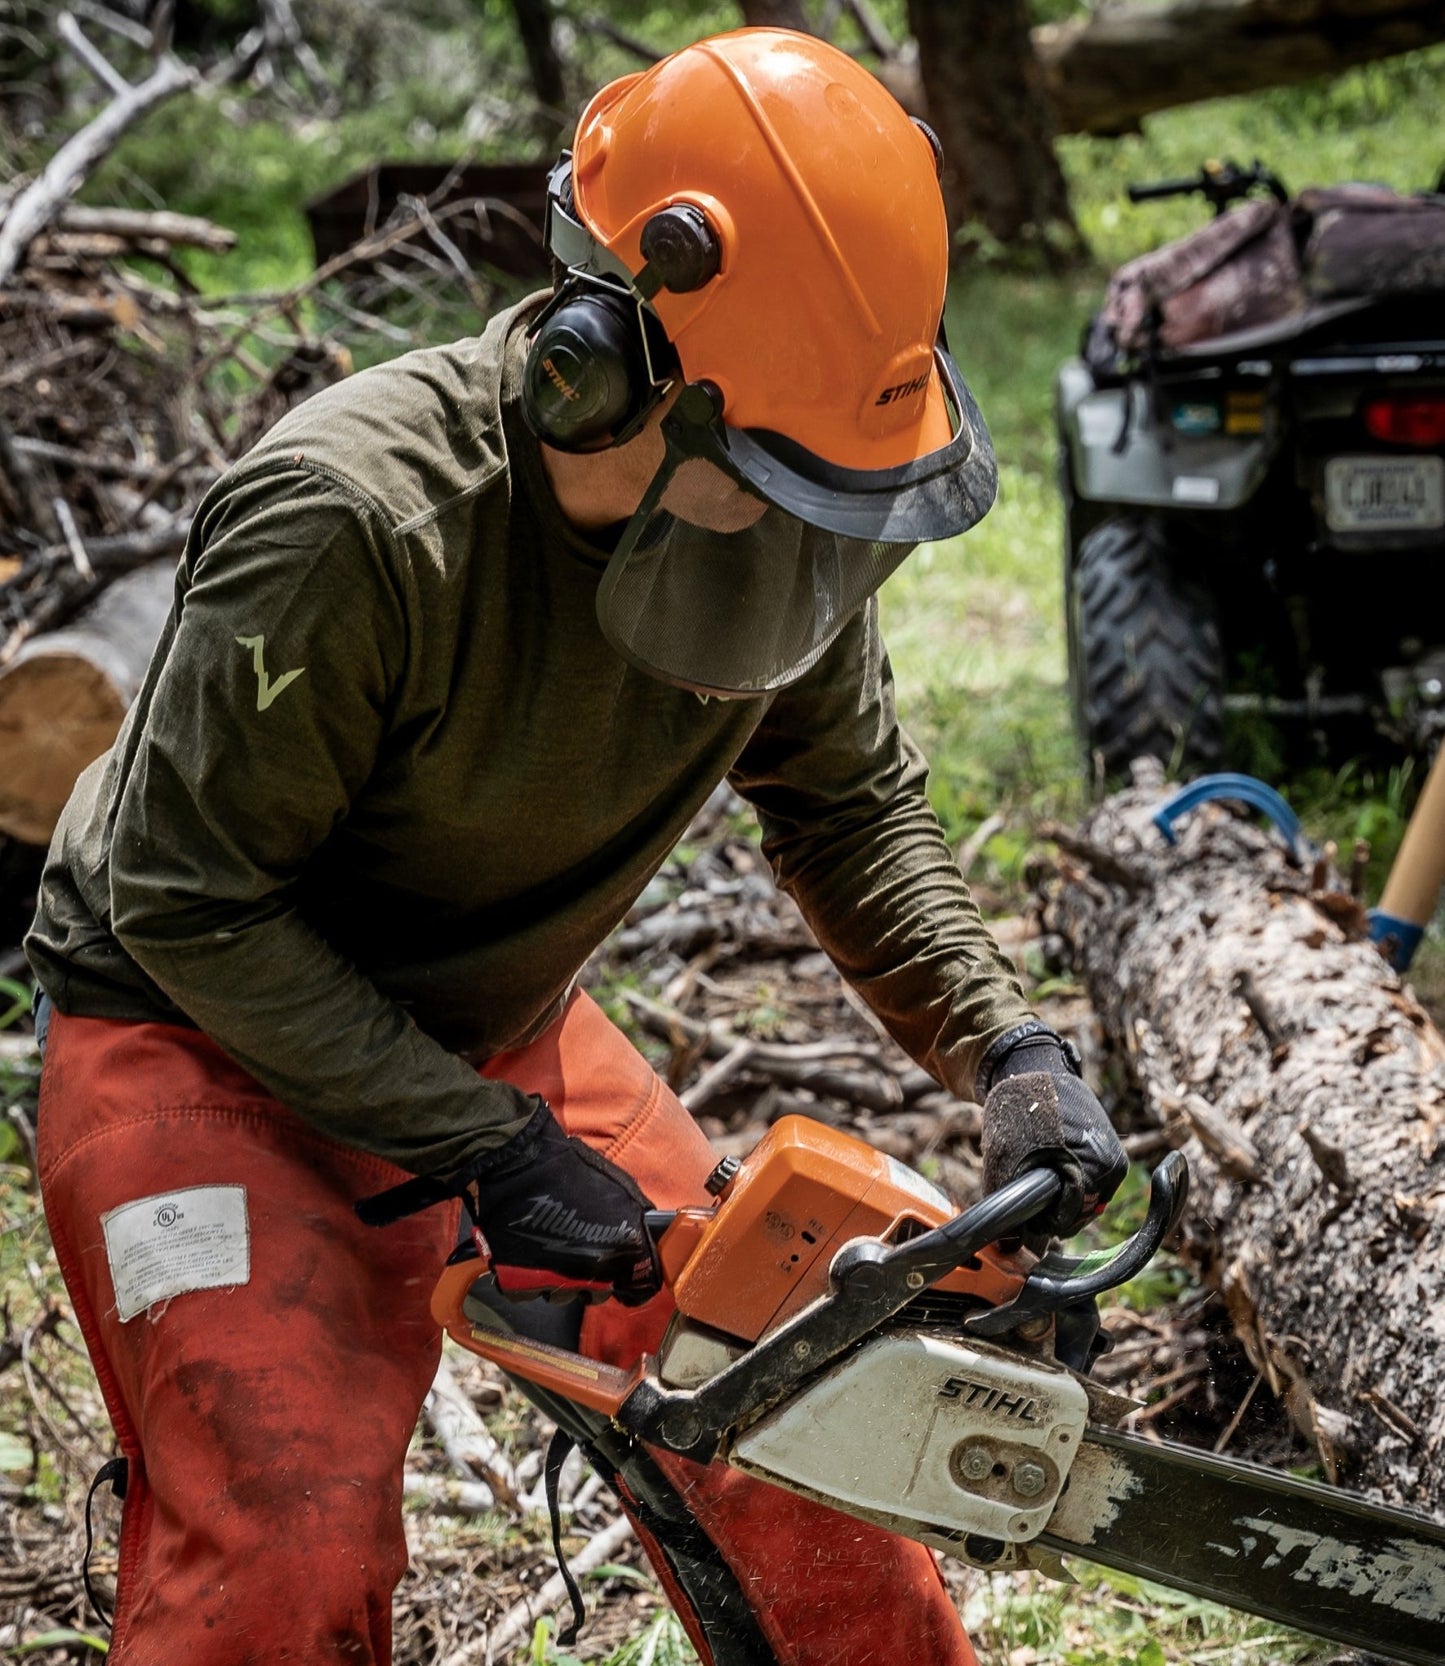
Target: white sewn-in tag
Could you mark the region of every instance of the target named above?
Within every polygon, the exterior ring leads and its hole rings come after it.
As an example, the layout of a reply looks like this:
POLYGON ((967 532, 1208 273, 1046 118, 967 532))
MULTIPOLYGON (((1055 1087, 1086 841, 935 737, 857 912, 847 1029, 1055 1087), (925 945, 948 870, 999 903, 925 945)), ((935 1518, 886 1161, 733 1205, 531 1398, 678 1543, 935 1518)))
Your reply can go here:
POLYGON ((108 1212, 101 1219, 120 1321, 125 1322, 154 1304, 187 1292, 246 1284, 250 1276, 250 1242, 245 1188, 239 1184, 192 1187, 136 1200, 108 1212))

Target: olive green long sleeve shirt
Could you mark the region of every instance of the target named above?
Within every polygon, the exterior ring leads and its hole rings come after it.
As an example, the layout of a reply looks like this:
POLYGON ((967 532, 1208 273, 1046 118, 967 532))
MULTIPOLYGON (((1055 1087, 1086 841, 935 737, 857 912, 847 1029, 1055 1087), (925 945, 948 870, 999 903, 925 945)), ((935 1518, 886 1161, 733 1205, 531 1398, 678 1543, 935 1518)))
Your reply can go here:
POLYGON ((912 1054, 958 1092, 967 1092, 987 1044, 1031 1015, 1011 969, 985 930, 925 798, 926 767, 895 719, 890 672, 870 603, 802 680, 774 696, 710 703, 634 671, 606 644, 595 619, 595 592, 606 557, 563 520, 516 405, 528 305, 495 319, 480 339, 403 356, 317 395, 288 416, 206 496, 179 568, 175 604, 142 689, 112 750, 83 774, 55 834, 28 949, 40 983, 63 1012, 198 1025, 279 1098, 330 1135, 419 1172, 448 1172, 514 1133, 531 1107, 507 1084, 481 1080, 470 1063, 534 1035, 558 1009, 583 962, 628 909, 716 784, 726 776, 758 807, 767 855, 824 946, 912 1054))

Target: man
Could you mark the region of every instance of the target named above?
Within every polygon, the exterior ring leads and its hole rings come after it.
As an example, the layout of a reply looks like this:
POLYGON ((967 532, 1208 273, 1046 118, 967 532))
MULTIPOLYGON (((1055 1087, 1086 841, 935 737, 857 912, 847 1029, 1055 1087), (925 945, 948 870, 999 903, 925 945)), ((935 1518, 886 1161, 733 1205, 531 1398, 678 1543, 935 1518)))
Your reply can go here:
MULTIPOLYGON (((917 540, 961 532, 990 506, 996 477, 986 431, 939 334, 947 251, 934 143, 851 59, 809 37, 751 29, 694 46, 597 94, 552 181, 549 239, 563 269, 556 295, 496 318, 479 340, 414 354, 313 397, 216 485, 197 514, 170 623, 114 752, 85 774, 58 830, 29 947, 51 1010, 40 1115, 41 1177, 56 1249, 129 1465, 112 1658, 121 1666, 388 1661, 390 1594, 406 1563, 399 1508, 403 1453, 437 1356, 426 1302, 465 1196, 506 1282, 564 1279, 619 1298, 562 1314, 585 1351, 620 1364, 655 1344, 668 1315, 642 1231, 642 1209, 702 1201, 712 1153, 675 1098, 574 984, 579 967, 634 900, 714 786, 726 776, 757 807, 768 857, 834 959, 914 1056, 965 1095, 1025 1069, 1050 1072, 1063 1110, 1062 1142, 1019 1158, 1056 1164, 1069 1182, 1054 1228, 1070 1231, 1117 1186, 1125 1161, 1105 1116, 986 933, 926 802, 924 764, 898 727, 872 593, 917 540), (388 1205, 353 1208, 409 1174, 422 1178, 388 1205)), ((728 1471, 618 1446, 614 1432, 558 1406, 617 1488, 705 1660, 857 1665, 886 1658, 965 1666, 974 1659, 929 1552, 728 1471)))

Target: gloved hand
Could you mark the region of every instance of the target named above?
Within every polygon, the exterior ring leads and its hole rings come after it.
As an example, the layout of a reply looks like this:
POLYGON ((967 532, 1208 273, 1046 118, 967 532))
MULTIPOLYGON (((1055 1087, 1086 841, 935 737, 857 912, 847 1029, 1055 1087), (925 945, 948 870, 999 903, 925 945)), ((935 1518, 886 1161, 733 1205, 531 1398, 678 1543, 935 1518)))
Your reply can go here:
POLYGON ((985 1058, 982 1076, 986 1092, 983 1136, 984 1188, 987 1193, 1036 1168, 1053 1168, 1065 1182, 1054 1208, 1036 1224, 1040 1231, 1067 1238, 1102 1211, 1127 1172, 1128 1158, 1099 1100, 1081 1078, 1073 1052, 1057 1034, 1036 1020, 995 1041, 985 1058))
POLYGON ((366 1225, 383 1225, 448 1198, 461 1197, 485 1243, 502 1293, 521 1296, 558 1288, 610 1293, 632 1306, 655 1294, 660 1281, 643 1217, 651 1204, 630 1177, 577 1138, 567 1136, 542 1098, 534 1096, 537 1110, 517 1135, 500 1147, 481 1154, 460 1171, 447 1177, 424 1176, 358 1202, 355 1211, 366 1225))

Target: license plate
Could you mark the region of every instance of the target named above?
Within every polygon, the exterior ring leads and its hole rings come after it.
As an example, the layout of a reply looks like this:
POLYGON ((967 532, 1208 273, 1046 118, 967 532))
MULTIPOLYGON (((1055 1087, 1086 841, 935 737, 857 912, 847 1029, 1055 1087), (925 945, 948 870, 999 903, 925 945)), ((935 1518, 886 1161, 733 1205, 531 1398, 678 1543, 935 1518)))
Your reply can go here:
POLYGON ((1338 457, 1327 461, 1325 472, 1325 516, 1328 527, 1333 531, 1428 530, 1445 526, 1445 460, 1437 456, 1406 457, 1338 457))

